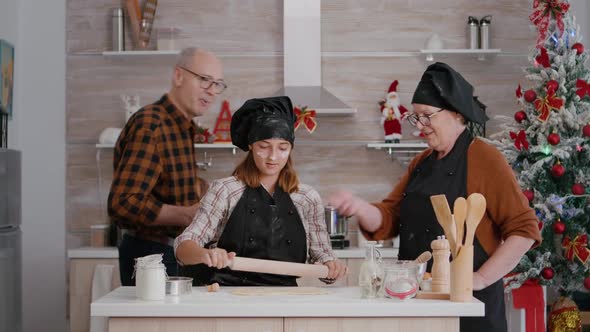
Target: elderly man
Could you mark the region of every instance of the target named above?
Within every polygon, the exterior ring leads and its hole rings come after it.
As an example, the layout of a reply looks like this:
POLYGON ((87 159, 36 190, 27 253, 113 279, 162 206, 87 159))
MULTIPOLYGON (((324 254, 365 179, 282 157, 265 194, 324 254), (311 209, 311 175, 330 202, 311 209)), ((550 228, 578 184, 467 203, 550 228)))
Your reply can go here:
POLYGON ((174 68, 170 90, 156 102, 145 106, 134 114, 127 123, 116 144, 114 155, 114 174, 108 200, 108 210, 111 221, 123 230, 123 237, 119 247, 119 260, 122 286, 131 286, 136 283, 132 279, 135 258, 153 254, 162 254, 168 275, 178 275, 178 269, 172 245, 176 236, 191 222, 196 212, 201 194, 197 176, 196 159, 193 147, 196 130, 192 118, 203 115, 227 86, 223 79, 223 68, 219 59, 210 52, 195 48, 189 48, 182 51, 174 68))

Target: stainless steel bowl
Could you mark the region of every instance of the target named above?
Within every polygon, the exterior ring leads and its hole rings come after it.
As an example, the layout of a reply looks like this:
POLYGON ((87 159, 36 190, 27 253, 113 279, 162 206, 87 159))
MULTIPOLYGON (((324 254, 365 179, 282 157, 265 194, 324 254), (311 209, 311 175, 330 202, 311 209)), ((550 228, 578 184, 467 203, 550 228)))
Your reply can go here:
POLYGON ((192 293, 192 284, 193 278, 187 277, 168 277, 166 284, 166 294, 174 296, 186 295, 192 293))

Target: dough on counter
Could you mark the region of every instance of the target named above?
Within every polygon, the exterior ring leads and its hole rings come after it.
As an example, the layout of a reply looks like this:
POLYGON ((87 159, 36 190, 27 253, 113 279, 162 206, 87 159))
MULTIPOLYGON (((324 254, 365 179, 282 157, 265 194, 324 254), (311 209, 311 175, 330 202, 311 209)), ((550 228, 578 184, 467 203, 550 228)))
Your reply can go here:
POLYGON ((220 288, 220 285, 217 283, 212 284, 207 286, 207 291, 210 292, 218 292, 220 288))
POLYGON ((231 291, 231 294, 241 296, 256 296, 279 295, 324 295, 330 292, 325 289, 314 287, 243 287, 231 291))

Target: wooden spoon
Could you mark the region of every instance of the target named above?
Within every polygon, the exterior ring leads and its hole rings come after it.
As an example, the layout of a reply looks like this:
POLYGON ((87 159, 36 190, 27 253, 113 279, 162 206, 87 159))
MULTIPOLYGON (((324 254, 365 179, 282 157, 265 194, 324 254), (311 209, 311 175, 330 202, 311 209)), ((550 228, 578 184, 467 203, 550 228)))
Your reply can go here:
POLYGON ((414 262, 419 264, 428 262, 432 257, 432 256, 431 252, 427 251, 425 251, 417 257, 414 261, 414 262))
POLYGON ((431 203, 432 203, 435 214, 439 223, 442 227, 444 231, 445 235, 448 240, 453 256, 456 256, 456 235, 456 230, 454 226, 452 215, 445 194, 437 195, 430 196, 431 203))
POLYGON ((457 231, 456 236, 457 252, 462 245, 464 240, 464 231, 465 221, 467 210, 467 203, 466 199, 462 197, 458 197, 454 203, 453 214, 456 225, 456 229, 457 231))
POLYGON ((467 199, 467 206, 466 229, 465 246, 469 246, 473 245, 473 240, 475 233, 476 229, 478 225, 485 213, 486 209, 486 200, 484 196, 478 193, 472 193, 467 199))

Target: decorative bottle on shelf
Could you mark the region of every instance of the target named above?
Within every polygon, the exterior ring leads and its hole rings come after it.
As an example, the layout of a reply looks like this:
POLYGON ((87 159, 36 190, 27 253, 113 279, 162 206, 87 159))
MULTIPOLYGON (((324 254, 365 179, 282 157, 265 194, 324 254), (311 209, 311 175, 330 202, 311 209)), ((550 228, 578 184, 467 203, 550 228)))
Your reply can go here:
POLYGON ((376 297, 382 282, 383 277, 381 271, 380 252, 376 249, 377 241, 367 241, 365 245, 366 251, 364 260, 360 268, 359 275, 359 286, 361 290, 361 298, 374 298, 376 297))
POLYGON ((450 246, 448 240, 443 237, 438 238, 437 240, 432 241, 431 246, 433 250, 433 263, 431 272, 432 276, 431 288, 433 292, 442 293, 450 293, 450 246))

